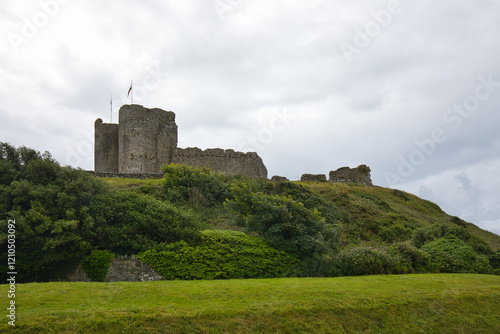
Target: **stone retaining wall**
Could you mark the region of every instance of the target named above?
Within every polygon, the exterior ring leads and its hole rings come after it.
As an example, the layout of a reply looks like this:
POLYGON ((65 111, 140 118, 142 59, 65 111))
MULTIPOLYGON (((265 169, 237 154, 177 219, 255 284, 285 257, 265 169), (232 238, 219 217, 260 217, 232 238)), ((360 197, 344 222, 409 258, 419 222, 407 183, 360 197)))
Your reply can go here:
POLYGON ((116 256, 111 264, 105 279, 106 282, 114 282, 125 281, 129 282, 152 281, 164 280, 163 276, 157 273, 152 267, 147 264, 142 262, 133 255, 129 256, 125 255, 123 256, 116 256))

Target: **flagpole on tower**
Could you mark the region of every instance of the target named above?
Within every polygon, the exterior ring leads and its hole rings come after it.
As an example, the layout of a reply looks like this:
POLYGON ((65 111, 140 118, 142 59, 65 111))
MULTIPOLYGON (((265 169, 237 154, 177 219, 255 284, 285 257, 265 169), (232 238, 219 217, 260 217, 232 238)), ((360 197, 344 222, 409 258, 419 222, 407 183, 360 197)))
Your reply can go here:
POLYGON ((111 93, 110 104, 110 123, 112 123, 112 115, 113 111, 112 100, 112 95, 111 93))
POLYGON ((128 98, 130 94, 131 98, 131 104, 133 104, 133 91, 132 89, 133 85, 133 81, 132 79, 127 95, 128 98))

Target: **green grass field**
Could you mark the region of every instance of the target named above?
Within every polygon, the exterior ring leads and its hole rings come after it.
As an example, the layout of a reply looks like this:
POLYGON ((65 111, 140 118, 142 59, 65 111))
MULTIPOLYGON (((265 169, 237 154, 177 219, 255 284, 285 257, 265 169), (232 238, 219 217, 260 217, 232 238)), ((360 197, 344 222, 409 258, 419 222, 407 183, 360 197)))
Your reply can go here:
MULTIPOLYGON (((193 281, 168 281, 133 283, 36 283, 18 285, 16 293, 16 329, 10 328, 5 317, 0 327, 0 332, 31 333, 345 333, 500 333, 500 276, 460 274, 379 276, 328 278, 301 278, 246 280, 193 281)), ((4 292, 0 297, 6 315, 7 296, 4 292)))

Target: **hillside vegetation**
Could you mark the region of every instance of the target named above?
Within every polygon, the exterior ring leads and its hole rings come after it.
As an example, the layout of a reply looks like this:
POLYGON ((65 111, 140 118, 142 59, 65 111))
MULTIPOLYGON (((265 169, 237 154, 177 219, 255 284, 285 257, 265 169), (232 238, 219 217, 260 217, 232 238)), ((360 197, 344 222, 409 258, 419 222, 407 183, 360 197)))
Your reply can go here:
POLYGON ((6 224, 8 219, 16 219, 16 264, 21 282, 46 281, 63 279, 83 260, 85 271, 96 280, 102 280, 113 256, 120 254, 134 254, 171 279, 191 279, 338 276, 423 273, 500 273, 500 237, 445 213, 435 204, 398 190, 349 184, 280 182, 219 174, 206 169, 177 165, 163 166, 164 179, 144 180, 96 178, 83 171, 61 166, 47 153, 42 154, 24 147, 18 148, 2 143, 0 147, 0 209, 2 258, 6 257, 6 224))
MULTIPOLYGON (((500 276, 461 274, 424 274, 418 275, 377 276, 328 278, 307 278, 181 281, 168 281, 133 283, 35 283, 19 285, 16 303, 19 307, 15 333, 301 333, 496 333, 500 332, 500 276)), ((5 321, 0 324, 0 331, 7 331, 8 327, 5 321)), ((5 306, 6 294, 0 294, 0 303, 5 306)))

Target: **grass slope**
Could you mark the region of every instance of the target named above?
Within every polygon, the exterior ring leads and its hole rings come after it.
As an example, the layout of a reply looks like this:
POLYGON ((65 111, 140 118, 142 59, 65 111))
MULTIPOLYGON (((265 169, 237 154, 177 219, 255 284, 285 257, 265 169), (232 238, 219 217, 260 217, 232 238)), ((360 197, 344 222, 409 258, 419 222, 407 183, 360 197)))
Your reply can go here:
POLYGON ((300 184, 336 204, 341 213, 339 224, 341 228, 343 245, 356 244, 366 242, 383 242, 404 241, 409 239, 413 231, 418 228, 440 224, 451 225, 458 225, 466 228, 470 234, 483 240, 494 250, 500 249, 500 236, 481 229, 473 224, 465 222, 456 217, 451 216, 442 211, 440 207, 434 203, 420 198, 414 195, 398 190, 380 187, 369 187, 353 184, 345 184, 298 182, 300 184), (396 226, 401 228, 395 230, 396 226), (399 240, 391 237, 401 238, 399 240))
MULTIPOLYGON (((292 182, 301 185, 334 205, 338 211, 338 222, 342 238, 342 246, 357 245, 366 243, 370 244, 391 243, 395 241, 405 241, 411 238, 412 232, 417 228, 440 224, 461 226, 466 228, 468 232, 484 241, 494 250, 500 250, 500 236, 482 229, 473 224, 462 221, 445 213, 436 204, 413 195, 402 191, 380 187, 368 187, 360 185, 323 182, 292 182)), ((158 189, 161 183, 161 179, 146 180, 115 178, 102 178, 105 182, 122 191, 138 191, 146 193, 155 193, 154 189, 158 189)), ((208 208, 196 208, 203 221, 215 229, 240 229, 228 223, 231 219, 231 214, 224 207, 210 207, 208 208)))
MULTIPOLYGON (((422 275, 378 276, 327 278, 197 281, 167 281, 136 283, 39 283, 18 285, 16 296, 17 314, 16 333, 248 333, 337 333, 350 332, 385 333, 500 333, 500 276, 453 274, 440 275, 426 274, 422 275)), ((0 294, 1 305, 7 305, 6 294, 0 294)), ((6 331, 9 327, 4 319, 0 331, 6 331)))

